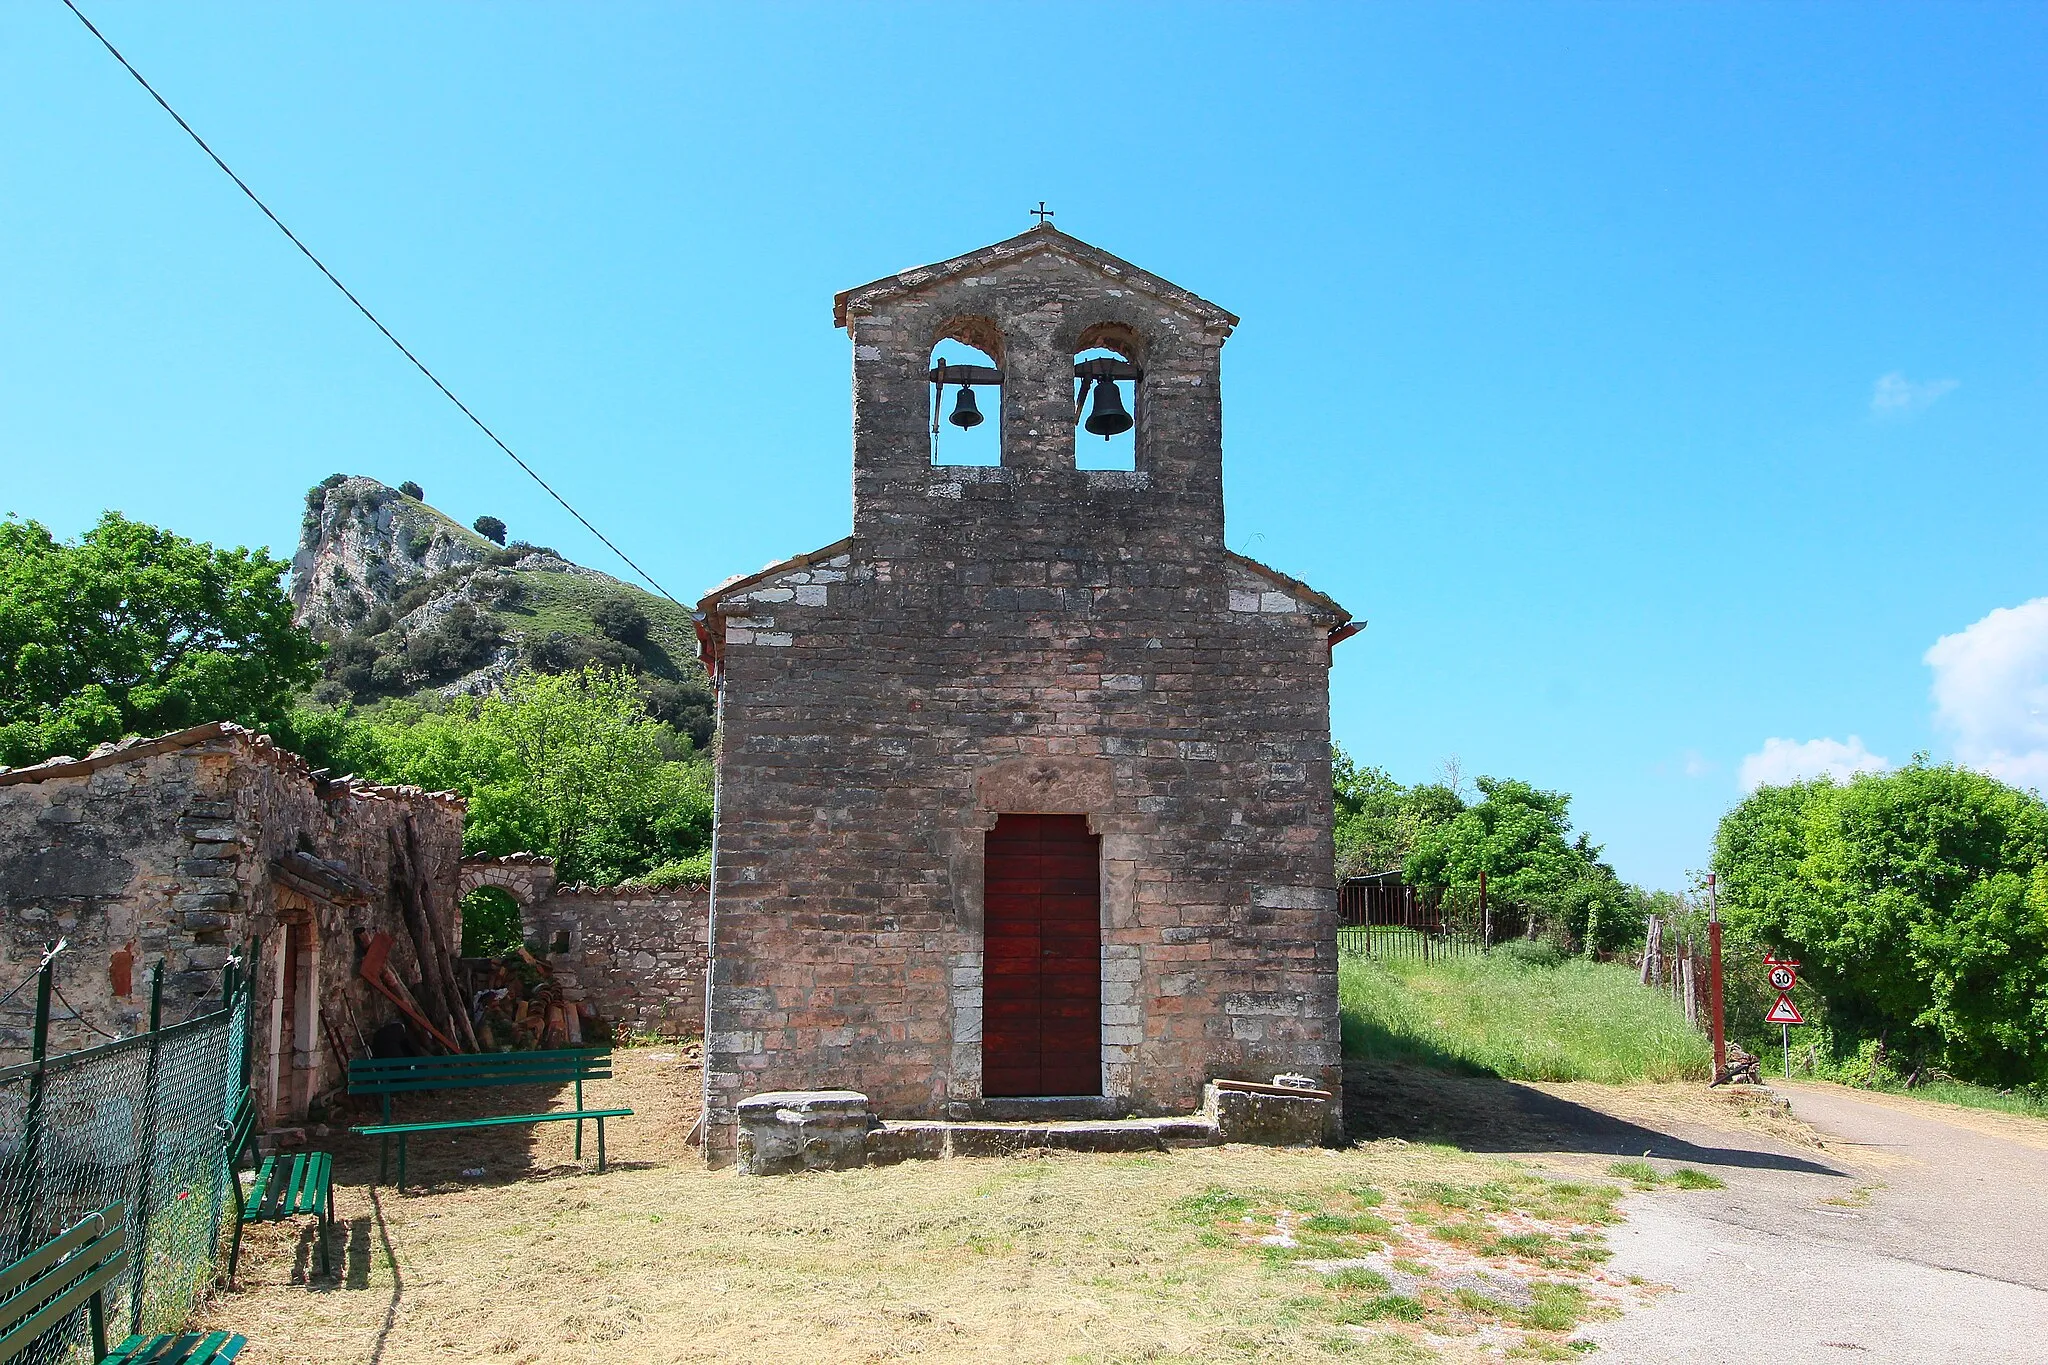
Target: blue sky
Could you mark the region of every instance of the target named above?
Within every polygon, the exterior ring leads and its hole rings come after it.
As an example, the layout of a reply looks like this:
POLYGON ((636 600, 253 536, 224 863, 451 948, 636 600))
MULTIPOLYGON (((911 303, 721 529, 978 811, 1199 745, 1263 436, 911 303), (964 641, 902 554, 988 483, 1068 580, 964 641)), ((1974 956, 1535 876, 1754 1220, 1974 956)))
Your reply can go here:
MULTIPOLYGON (((1677 888, 1748 779, 1935 755, 2048 781, 2048 458, 2048 8, 1983 6, 161 6, 93 0, 85 10, 300 233, 461 395, 678 596, 844 534, 849 522, 848 355, 829 315, 834 291, 1014 234, 1043 197, 1062 227, 1241 314, 1225 357, 1226 473, 1232 546, 1318 585, 1372 624, 1337 653, 1334 729, 1353 755, 1419 781, 1445 762, 1562 789, 1626 877, 1677 888)), ((291 550, 304 488, 335 470, 420 481, 435 504, 610 569, 607 555, 450 409, 233 190, 58 3, 0 6, 0 506, 73 535, 108 506, 204 538, 291 550)))

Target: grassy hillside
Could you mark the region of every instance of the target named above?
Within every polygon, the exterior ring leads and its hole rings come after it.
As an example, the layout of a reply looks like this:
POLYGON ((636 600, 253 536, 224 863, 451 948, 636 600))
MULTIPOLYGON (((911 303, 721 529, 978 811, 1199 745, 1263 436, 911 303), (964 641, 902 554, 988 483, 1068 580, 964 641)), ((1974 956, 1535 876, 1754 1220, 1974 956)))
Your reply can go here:
POLYGON ((619 581, 594 579, 582 575, 524 570, 509 574, 523 587, 518 601, 497 609, 508 630, 527 635, 544 635, 554 632, 585 640, 604 635, 594 616, 605 602, 622 597, 639 607, 649 622, 647 642, 639 648, 647 661, 647 671, 659 677, 678 679, 698 676, 695 635, 689 611, 679 605, 619 581))
MULTIPOLYGON (((309 490, 293 586, 298 619, 329 647, 315 701, 369 708, 404 699, 432 708, 448 698, 489 693, 520 671, 563 675, 593 665, 626 671, 639 680, 650 713, 702 745, 710 740, 712 703, 687 609, 604 574, 576 566, 549 549, 515 540, 502 546, 423 501, 415 484, 393 488, 367 477, 336 475, 309 490)), ((493 535, 503 536, 503 523, 484 518, 493 535)))
POLYGON ((1427 962, 1346 955, 1339 965, 1345 1055, 1363 1059, 1407 1062, 1446 1070, 1527 1080, 1621 1083, 1706 1079, 1710 1069, 1710 1047, 1665 995, 1642 987, 1632 969, 1575 958, 1553 966, 1529 963, 1497 951, 1482 957, 1427 962))

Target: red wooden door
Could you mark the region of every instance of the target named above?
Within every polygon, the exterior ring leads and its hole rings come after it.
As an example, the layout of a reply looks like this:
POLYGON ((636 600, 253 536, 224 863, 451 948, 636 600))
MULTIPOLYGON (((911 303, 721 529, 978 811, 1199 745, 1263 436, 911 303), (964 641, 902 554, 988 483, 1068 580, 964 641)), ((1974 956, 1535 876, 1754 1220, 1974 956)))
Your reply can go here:
POLYGON ((1099 837, 1089 832, 1083 815, 1002 815, 985 839, 983 1093, 990 1096, 1100 1095, 1100 914, 1099 837))

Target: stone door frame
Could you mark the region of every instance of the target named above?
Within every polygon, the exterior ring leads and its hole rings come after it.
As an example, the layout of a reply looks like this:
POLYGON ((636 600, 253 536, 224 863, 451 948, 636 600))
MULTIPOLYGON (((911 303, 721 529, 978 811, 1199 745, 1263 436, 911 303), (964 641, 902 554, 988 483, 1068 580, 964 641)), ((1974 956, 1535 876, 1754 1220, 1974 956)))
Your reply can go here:
POLYGON ((1143 833, 1152 820, 1123 809, 1117 799, 1115 765, 1107 758, 1047 756, 1010 759, 982 766, 972 774, 973 800, 952 835, 948 869, 958 918, 948 961, 951 983, 952 1055, 945 1096, 949 1116, 973 1119, 1020 1101, 986 1100, 982 1093, 984 838, 1002 813, 1082 815, 1101 842, 1101 1099, 1091 1101, 1095 1111, 1121 1112, 1132 1093, 1132 1071, 1143 1033, 1139 986, 1143 953, 1128 932, 1136 927, 1136 888, 1143 833))

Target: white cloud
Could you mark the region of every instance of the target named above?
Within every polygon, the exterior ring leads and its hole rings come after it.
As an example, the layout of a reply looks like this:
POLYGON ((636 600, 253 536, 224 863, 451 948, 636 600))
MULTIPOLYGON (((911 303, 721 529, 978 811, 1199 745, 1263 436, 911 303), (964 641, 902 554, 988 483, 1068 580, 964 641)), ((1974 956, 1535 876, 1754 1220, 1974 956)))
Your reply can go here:
POLYGON ((1708 775, 1718 768, 1719 764, 1707 759, 1698 749, 1688 749, 1684 755, 1682 769, 1684 776, 1690 779, 1697 779, 1708 775))
POLYGON ((1958 380, 1950 379, 1911 381, 1900 372, 1894 370, 1875 381, 1871 401, 1871 412, 1880 417, 1904 417, 1923 410, 1960 386, 1958 380))
POLYGON ((1840 781, 1860 772, 1882 772, 1891 766, 1888 759, 1870 752, 1859 737, 1852 733, 1845 744, 1828 737, 1805 741, 1774 737, 1766 739, 1760 751, 1744 756, 1738 773, 1743 790, 1751 792, 1764 785, 1783 785, 1826 775, 1840 781))
POLYGON ((2040 597, 2016 607, 1997 609, 1958 633, 1940 637, 1923 658, 1934 673, 1932 688, 1936 725, 1952 737, 1955 755, 1961 762, 2016 784, 2048 788, 2048 597, 2040 597))

